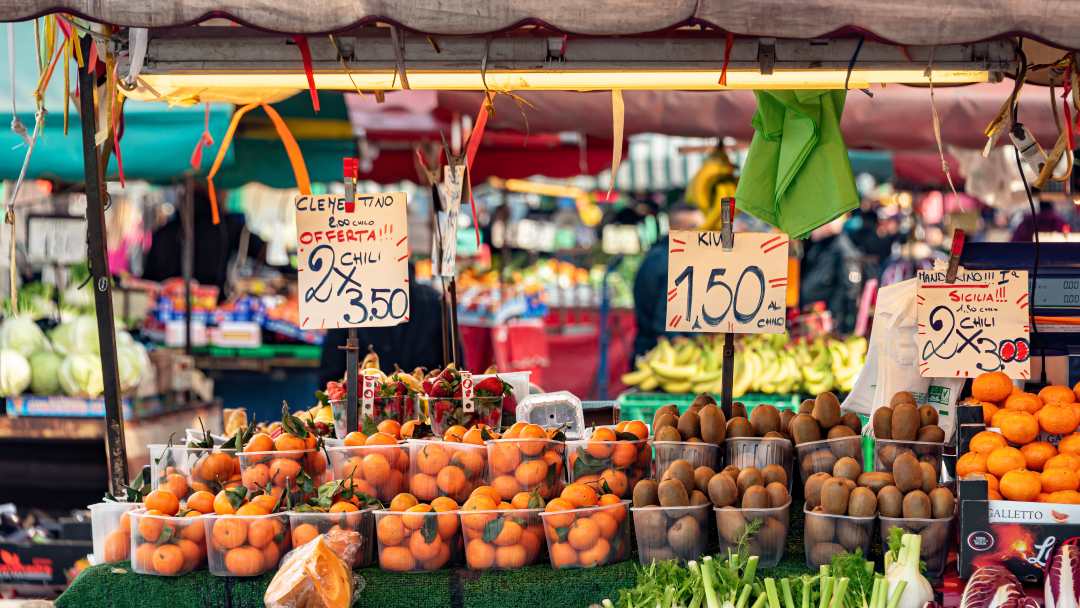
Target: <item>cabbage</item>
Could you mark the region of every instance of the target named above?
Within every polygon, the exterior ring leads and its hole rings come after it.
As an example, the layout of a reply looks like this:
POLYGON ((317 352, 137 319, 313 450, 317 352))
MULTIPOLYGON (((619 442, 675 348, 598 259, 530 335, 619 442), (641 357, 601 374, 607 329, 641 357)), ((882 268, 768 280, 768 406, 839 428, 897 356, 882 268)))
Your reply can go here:
POLYGON ((24 357, 30 357, 34 352, 49 347, 45 335, 37 325, 29 317, 13 317, 5 320, 0 326, 0 349, 7 349, 16 351, 24 357))
POLYGON ((104 382, 100 359, 97 355, 82 352, 69 355, 60 366, 58 375, 61 387, 66 395, 96 398, 102 394, 104 389, 104 382))
POLYGON ((130 392, 138 387, 149 364, 149 359, 144 347, 133 340, 130 345, 118 347, 117 355, 120 386, 122 392, 130 392))
POLYGON ((30 365, 24 356, 17 351, 10 349, 0 349, 0 396, 10 397, 22 394, 30 384, 31 378, 31 370, 30 365))
POLYGON ((95 317, 88 315, 82 315, 62 323, 54 329, 51 335, 52 343, 55 349, 62 354, 87 353, 98 353, 99 349, 97 325, 95 317))
POLYGON ((1077 546, 1070 544, 1061 544, 1053 554, 1045 569, 1044 604, 1046 608, 1077 608, 1080 595, 1080 550, 1077 546))
POLYGON ((55 395, 60 393, 60 387, 58 372, 63 360, 61 356, 51 351, 39 351, 30 357, 29 362, 31 373, 30 387, 32 392, 39 395, 55 395))

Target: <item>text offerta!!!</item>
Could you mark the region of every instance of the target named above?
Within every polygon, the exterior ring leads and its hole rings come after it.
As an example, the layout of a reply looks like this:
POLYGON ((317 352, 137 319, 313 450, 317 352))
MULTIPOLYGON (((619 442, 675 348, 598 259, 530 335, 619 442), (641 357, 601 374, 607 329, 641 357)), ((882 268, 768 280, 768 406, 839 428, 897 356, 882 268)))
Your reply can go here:
POLYGON ((723 250, 720 231, 672 231, 669 235, 669 255, 667 289, 666 330, 675 332, 780 333, 785 332, 788 241, 787 235, 762 233, 736 233, 731 250, 723 250))
POLYGON ((306 330, 370 326, 393 326, 409 320, 408 246, 406 196, 405 192, 357 194, 353 202, 340 195, 299 195, 294 201, 298 241, 299 326, 306 330))
POLYGON ((945 265, 939 262, 933 270, 918 271, 917 306, 917 344, 920 374, 924 377, 972 377, 984 372, 1002 371, 1013 379, 1030 379, 1030 344, 1028 271, 998 270, 959 270, 954 284, 945 282, 945 265))

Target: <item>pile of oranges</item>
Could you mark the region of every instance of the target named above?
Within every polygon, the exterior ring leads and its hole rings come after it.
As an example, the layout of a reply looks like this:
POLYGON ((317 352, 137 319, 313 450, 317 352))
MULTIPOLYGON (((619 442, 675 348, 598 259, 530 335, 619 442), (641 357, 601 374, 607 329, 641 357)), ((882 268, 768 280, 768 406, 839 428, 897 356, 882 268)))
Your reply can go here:
POLYGON ((167 464, 161 472, 158 481, 158 487, 165 487, 182 501, 192 492, 205 491, 215 493, 226 486, 239 484, 241 480, 240 463, 234 450, 213 448, 168 447, 162 456, 167 464))
POLYGON ((250 492, 263 491, 272 488, 294 492, 302 483, 305 477, 310 478, 316 486, 323 482, 327 468, 326 456, 319 448, 319 438, 313 433, 306 433, 302 436, 288 432, 283 432, 274 437, 264 433, 257 433, 253 435, 239 455, 242 485, 250 492))
POLYGON ((537 424, 515 422, 499 439, 486 442, 489 477, 491 485, 502 500, 509 501, 518 493, 536 491, 545 501, 555 496, 562 490, 565 446, 558 429, 545 429, 537 424))
POLYGON ((547 503, 541 516, 548 543, 551 565, 555 568, 591 567, 620 561, 628 554, 629 546, 626 504, 616 494, 600 493, 592 485, 576 482, 567 485, 558 497, 547 503))
POLYGON ((648 444, 648 428, 643 421, 622 421, 613 428, 597 427, 589 439, 568 442, 568 463, 570 480, 588 484, 605 484, 608 491, 622 498, 628 498, 635 484, 651 473, 651 448, 648 444))
POLYGON ((401 427, 396 421, 386 420, 379 424, 379 430, 369 436, 357 431, 348 434, 343 441, 343 446, 328 449, 335 479, 350 479, 356 491, 387 502, 405 489, 406 479, 410 464, 408 450, 399 444, 401 427))
POLYGON ((130 524, 133 569, 139 573, 173 576, 190 572, 203 564, 206 557, 205 532, 201 516, 205 512, 199 509, 213 509, 214 496, 206 491, 197 491, 186 498, 187 506, 181 511, 181 501, 171 490, 159 488, 150 492, 143 500, 145 509, 126 513, 120 527, 114 534, 122 531, 127 520, 130 524))
POLYGON ((406 492, 393 497, 388 510, 375 512, 378 546, 379 564, 382 569, 399 572, 438 570, 447 564, 454 554, 460 554, 461 539, 459 532, 458 503, 449 497, 438 497, 428 503, 418 501, 416 497, 406 492))
POLYGON ((480 486, 474 490, 461 509, 460 520, 464 538, 466 564, 473 570, 513 569, 533 564, 543 555, 544 544, 543 531, 539 515, 543 501, 536 492, 519 492, 507 503, 491 486, 480 486))
POLYGON ((1016 389, 1006 375, 1000 371, 979 375, 972 383, 972 404, 981 406, 985 424, 998 430, 978 432, 969 442, 968 450, 957 459, 956 471, 959 478, 981 477, 987 480, 989 499, 1080 504, 1080 435, 1080 385, 1073 388, 1055 385, 1044 387, 1037 394, 1016 389))

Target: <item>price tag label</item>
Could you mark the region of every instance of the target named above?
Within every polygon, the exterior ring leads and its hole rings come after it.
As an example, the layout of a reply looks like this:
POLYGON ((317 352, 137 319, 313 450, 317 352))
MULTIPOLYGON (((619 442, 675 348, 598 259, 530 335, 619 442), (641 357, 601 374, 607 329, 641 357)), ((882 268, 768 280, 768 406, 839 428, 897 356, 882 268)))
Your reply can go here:
POLYGON ((74 264, 86 259, 87 225, 85 218, 62 216, 52 216, 32 215, 27 218, 27 254, 30 261, 36 263, 74 264))
POLYGON ((667 288, 666 328, 670 331, 689 332, 746 333, 783 333, 786 328, 785 296, 788 277, 788 236, 781 234, 757 233, 736 233, 731 251, 723 250, 720 231, 672 231, 669 235, 669 258, 667 288))
POLYGON ((462 405, 463 412, 469 413, 473 412, 475 408, 474 402, 475 388, 474 381, 471 372, 463 371, 461 373, 462 405))
POLYGON ((409 321, 408 257, 409 253, 407 226, 406 194, 402 192, 358 194, 353 202, 340 195, 299 195, 294 201, 298 240, 299 327, 308 330, 368 326, 372 327, 397 325, 409 321))
POLYGON ((985 372, 1002 371, 1014 379, 1030 379, 1030 359, 1029 292, 1027 271, 999 270, 959 270, 954 283, 945 283, 946 266, 939 262, 932 270, 920 270, 918 274, 917 301, 917 344, 920 374, 924 377, 970 377, 985 372))
POLYGON ((377 383, 376 375, 367 373, 367 369, 361 374, 362 382, 361 401, 362 415, 374 417, 374 402, 377 383))

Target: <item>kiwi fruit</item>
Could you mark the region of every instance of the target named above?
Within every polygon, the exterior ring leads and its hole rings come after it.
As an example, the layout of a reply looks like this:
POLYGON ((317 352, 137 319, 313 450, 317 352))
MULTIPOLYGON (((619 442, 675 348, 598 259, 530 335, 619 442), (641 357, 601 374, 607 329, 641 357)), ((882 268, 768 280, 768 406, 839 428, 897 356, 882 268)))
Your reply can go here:
POLYGON ((707 492, 708 484, 711 479, 716 473, 712 468, 704 465, 695 468, 693 472, 694 488, 703 492, 707 492))
POLYGON ((935 424, 922 426, 917 433, 916 440, 922 442, 944 443, 945 435, 943 429, 935 424))
POLYGON ((816 397, 812 415, 818 422, 823 429, 830 429, 840 423, 841 414, 839 401, 835 394, 831 392, 825 392, 816 397))
POLYGON ((904 494, 922 487, 922 473, 919 464, 914 455, 909 452, 901 455, 893 462, 892 468, 892 472, 896 487, 904 494))
POLYGON ((838 541, 846 550, 851 551, 861 548, 864 553, 868 553, 869 530, 859 522, 855 521, 841 520, 836 527, 836 536, 838 541))
POLYGON ((886 486, 894 485, 894 480, 892 474, 888 472, 866 472, 860 474, 856 480, 857 485, 861 487, 865 487, 876 493, 886 486))
POLYGON ((633 506, 637 508, 649 506, 655 506, 659 505, 658 490, 658 486, 657 482, 651 479, 642 479, 636 483, 633 489, 633 498, 632 502, 633 506))
POLYGON ((698 437, 690 437, 684 440, 688 443, 705 443, 698 437))
POLYGON ((939 415, 937 410, 934 406, 926 404, 919 407, 918 409, 920 416, 920 426, 938 425, 939 421, 939 415))
POLYGON ((649 547, 658 547, 666 545, 667 519, 663 510, 659 509, 644 509, 634 512, 634 525, 636 534, 640 542, 649 547))
POLYGON ((654 433, 664 427, 676 427, 679 416, 678 410, 671 406, 667 409, 670 406, 663 406, 654 413, 653 428, 654 433))
POLYGON ((882 488, 877 492, 878 510, 881 515, 887 517, 901 517, 902 513, 902 507, 903 495, 895 485, 889 485, 882 488))
MULTIPOLYGON (((847 456, 861 461, 862 447, 861 437, 854 435, 850 435, 837 438, 828 444, 828 449, 832 452, 835 457, 840 458, 847 456)), ((845 425, 844 429, 848 429, 845 425)))
POLYGON ((748 488, 744 491, 741 502, 741 507, 745 509, 761 509, 769 507, 769 494, 764 486, 756 485, 748 488))
POLYGON ((838 544, 831 542, 822 542, 812 546, 810 550, 810 560, 815 567, 824 564, 830 564, 833 555, 846 551, 844 547, 838 544))
POLYGON ((741 468, 733 464, 730 464, 726 466, 719 472, 727 474, 732 476, 732 480, 735 481, 737 478, 741 468))
POLYGON ((875 439, 892 439, 892 421, 893 409, 888 406, 883 406, 876 409, 873 413, 871 422, 875 439))
POLYGON ((876 448, 876 457, 881 467, 891 470, 893 464, 898 456, 904 453, 910 452, 910 450, 894 443, 889 442, 880 443, 876 448))
POLYGON ((920 489, 928 494, 938 485, 938 472, 932 464, 925 462, 919 462, 919 466, 921 473, 922 481, 920 489))
POLYGON ((841 418, 841 424, 852 430, 856 434, 860 434, 862 430, 862 422, 858 414, 851 412, 845 412, 841 418))
POLYGON ((673 523, 667 532, 668 543, 674 552, 684 558, 694 558, 701 540, 701 527, 694 515, 685 515, 673 523))
POLYGON ((734 417, 727 422, 726 435, 727 438, 749 437, 755 437, 753 426, 745 417, 734 417))
POLYGON ((827 513, 834 515, 842 515, 847 512, 849 496, 849 488, 840 480, 835 478, 831 478, 822 484, 821 491, 821 505, 827 513))
POLYGON ((831 472, 837 459, 830 449, 826 448, 814 450, 803 458, 802 465, 803 472, 831 472))
POLYGON ((697 506, 710 504, 710 500, 704 491, 696 489, 691 492, 690 497, 690 506, 697 506))
POLYGON ((817 421, 812 415, 804 413, 800 413, 793 418, 789 424, 789 431, 796 445, 808 442, 817 441, 821 439, 821 428, 817 421))
POLYGON ((890 401, 890 406, 894 406, 905 403, 912 404, 917 404, 914 395, 908 391, 899 391, 893 395, 890 401))
POLYGON ((877 511, 877 498, 875 493, 870 489, 863 487, 857 487, 850 493, 848 507, 848 515, 859 517, 872 517, 877 511))
POLYGON ((756 555, 774 555, 786 546, 787 526, 780 522, 777 518, 771 517, 766 517, 756 536, 759 545, 759 549, 756 555))
POLYGON ((924 492, 920 490, 913 490, 904 496, 902 504, 902 513, 904 518, 929 518, 932 514, 931 503, 928 495, 924 492))
POLYGON ((785 434, 790 435, 790 431, 789 426, 792 419, 796 416, 796 412, 790 409, 784 409, 780 411, 780 431, 785 434))
POLYGON ((670 464, 662 477, 662 480, 669 478, 678 480, 682 483, 687 493, 691 492, 696 486, 693 468, 689 461, 682 459, 677 459, 670 464))
POLYGON ((711 478, 708 484, 708 494, 711 501, 716 507, 724 507, 734 505, 738 497, 738 488, 732 476, 724 472, 715 475, 711 478))
POLYGON ((789 438, 785 434, 779 431, 769 431, 762 437, 769 438, 783 439, 787 440, 789 438))
POLYGON ((698 413, 691 411, 687 411, 681 415, 678 419, 676 426, 679 431, 681 436, 685 438, 696 437, 700 437, 700 423, 698 413))
POLYGON ((749 421, 753 429, 756 436, 761 437, 770 432, 777 432, 781 429, 779 412, 773 405, 763 404, 754 408, 750 413, 749 421))
POLYGON ((642 552, 648 562, 655 562, 673 560, 680 558, 675 553, 673 549, 661 540, 659 544, 646 546, 642 552))
POLYGON ((729 466, 719 473, 729 478, 736 487, 737 492, 737 481, 739 472, 737 468, 735 469, 729 466))
POLYGON ((726 421, 722 410, 713 403, 704 406, 698 414, 701 437, 702 440, 708 443, 720 444, 726 439, 726 421))
POLYGON ((891 423, 892 439, 902 441, 912 441, 916 439, 918 431, 920 427, 920 418, 918 410, 914 404, 905 403, 894 406, 891 423))
POLYGON ((764 485, 768 485, 774 482, 778 482, 787 488, 788 476, 783 466, 776 464, 769 464, 761 469, 761 473, 764 485))
POLYGON ((702 408, 708 405, 718 405, 715 399, 710 393, 699 393, 695 398, 691 405, 692 407, 695 406, 702 408))
POLYGON ((748 418, 748 414, 745 406, 742 402, 736 401, 732 403, 732 413, 731 417, 734 418, 739 417, 744 418, 748 418))
POLYGON ((815 403, 815 399, 805 399, 799 404, 797 411, 798 414, 811 414, 815 403))
POLYGON ((808 477, 804 485, 804 494, 806 502, 811 510, 821 504, 821 491, 823 483, 831 478, 830 473, 818 472, 808 477))
POLYGON ((769 507, 782 507, 790 501, 790 495, 787 489, 786 484, 774 481, 768 484, 765 488, 768 495, 768 499, 769 507))
POLYGON ((932 489, 929 495, 932 517, 936 519, 945 519, 953 517, 955 510, 955 497, 950 489, 943 487, 932 489))
POLYGON ((689 496, 685 486, 678 479, 670 478, 660 482, 657 489, 660 506, 665 507, 684 507, 689 505, 689 496))
POLYGON ((813 544, 832 541, 835 535, 835 520, 832 518, 821 516, 808 515, 805 519, 805 542, 813 544))
POLYGON ((856 481, 863 472, 863 468, 854 458, 844 457, 837 460, 834 465, 832 473, 834 477, 844 478, 856 481))
POLYGON ((656 429, 654 436, 655 441, 672 441, 677 442, 682 441, 682 436, 676 427, 672 425, 668 426, 664 426, 656 429))
POLYGON ((737 478, 737 485, 741 496, 750 488, 754 486, 764 486, 764 479, 760 470, 753 467, 748 467, 741 470, 737 478))
POLYGON ((827 439, 836 439, 844 437, 849 437, 856 436, 856 432, 846 425, 840 424, 830 429, 827 434, 827 439))
POLYGON ((731 507, 725 507, 716 511, 717 523, 718 529, 722 538, 729 543, 734 543, 738 542, 743 533, 746 524, 746 520, 740 511, 731 507))

